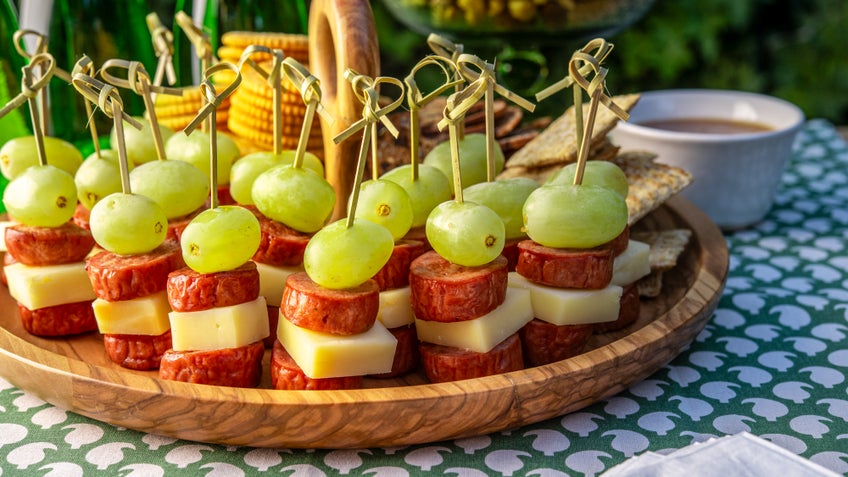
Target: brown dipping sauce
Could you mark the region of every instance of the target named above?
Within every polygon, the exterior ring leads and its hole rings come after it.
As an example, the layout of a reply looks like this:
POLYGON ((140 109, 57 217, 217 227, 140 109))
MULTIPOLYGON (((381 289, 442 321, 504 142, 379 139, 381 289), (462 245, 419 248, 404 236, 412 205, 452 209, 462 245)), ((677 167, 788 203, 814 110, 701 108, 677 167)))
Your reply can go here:
POLYGON ((708 134, 745 134, 772 131, 773 127, 760 123, 746 121, 719 119, 695 118, 674 118, 670 119, 655 120, 640 122, 639 124, 646 127, 671 131, 708 134))

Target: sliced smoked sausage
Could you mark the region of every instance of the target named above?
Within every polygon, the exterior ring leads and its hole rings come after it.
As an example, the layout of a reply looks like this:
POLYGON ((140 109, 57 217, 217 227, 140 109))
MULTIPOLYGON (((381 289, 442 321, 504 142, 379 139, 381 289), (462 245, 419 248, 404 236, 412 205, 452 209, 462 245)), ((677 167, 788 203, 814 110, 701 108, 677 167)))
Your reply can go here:
POLYGON ((280 308, 283 317, 299 327, 321 332, 343 335, 358 334, 369 330, 376 321, 379 308, 379 290, 376 282, 370 279, 357 287, 340 290, 325 288, 313 282, 305 272, 296 272, 287 277, 280 308))
POLYGON ((524 368, 521 343, 517 333, 511 335, 488 352, 483 353, 452 347, 423 342, 419 346, 422 362, 427 378, 434 383, 476 378, 520 370, 524 368))
POLYGON ((5 228, 5 241, 8 253, 14 256, 17 261, 25 265, 34 266, 56 265, 83 261, 93 248, 96 242, 89 231, 70 221, 58 227, 41 227, 18 224, 5 228))
POLYGON ((236 269, 206 274, 200 273, 188 267, 184 267, 170 273, 167 279, 167 288, 168 300, 173 310, 179 312, 201 311, 213 308, 231 306, 254 300, 259 296, 259 273, 254 262, 249 261, 236 269))
POLYGON ((261 234, 259 246, 253 257, 253 261, 274 266, 296 266, 302 264, 305 249, 311 237, 311 234, 302 233, 264 215, 251 205, 247 209, 254 213, 259 222, 261 234))
POLYGON ((409 283, 409 274, 410 266, 413 260, 425 252, 424 242, 403 239, 396 242, 391 255, 387 262, 373 278, 377 283, 380 291, 388 290, 406 287, 409 283))
POLYGON ((416 318, 429 321, 450 322, 463 321, 476 318, 490 312, 502 304, 505 298, 508 281, 507 259, 501 255, 488 264, 471 267, 453 264, 434 251, 429 251, 416 258, 412 263, 410 269, 410 284, 411 302, 416 318))
POLYGON ((93 331, 98 329, 92 306, 90 301, 83 301, 52 306, 31 310, 20 304, 18 306, 23 327, 31 334, 38 336, 51 337, 76 335, 93 331))
POLYGON ((111 361, 125 368, 136 370, 151 370, 158 369, 162 357, 167 350, 171 348, 172 343, 170 330, 160 335, 111 334, 104 334, 104 346, 111 361))
POLYGON ((165 290, 169 273, 185 266, 179 244, 168 240, 149 253, 129 255, 119 255, 108 251, 104 251, 90 257, 86 264, 86 270, 96 296, 106 301, 122 301, 147 296, 165 290))
POLYGON ((529 280, 546 285, 561 288, 592 289, 602 289, 609 285, 613 275, 614 256, 612 248, 603 246, 589 249, 558 248, 547 247, 528 239, 518 243, 519 253, 516 272, 529 280))
POLYGON ((247 388, 257 387, 261 381, 262 369, 262 360, 265 350, 263 342, 258 341, 245 346, 204 351, 175 351, 171 349, 165 352, 160 363, 159 374, 160 379, 171 380, 197 384, 203 384, 247 388))
POLYGON ((575 356, 582 352, 593 333, 593 324, 557 325, 538 319, 533 319, 519 330, 525 362, 527 366, 538 366, 551 363, 575 356))

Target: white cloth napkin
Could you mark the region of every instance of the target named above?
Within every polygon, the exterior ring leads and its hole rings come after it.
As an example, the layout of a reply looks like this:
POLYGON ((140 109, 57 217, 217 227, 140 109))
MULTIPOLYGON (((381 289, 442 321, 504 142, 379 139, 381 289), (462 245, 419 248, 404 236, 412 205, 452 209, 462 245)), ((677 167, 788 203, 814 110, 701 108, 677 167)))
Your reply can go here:
POLYGON ((703 442, 695 443, 666 455, 650 452, 635 456, 603 473, 602 477, 763 477, 769 476, 792 477, 839 477, 837 474, 811 461, 805 459, 775 444, 746 432, 714 439, 703 442))

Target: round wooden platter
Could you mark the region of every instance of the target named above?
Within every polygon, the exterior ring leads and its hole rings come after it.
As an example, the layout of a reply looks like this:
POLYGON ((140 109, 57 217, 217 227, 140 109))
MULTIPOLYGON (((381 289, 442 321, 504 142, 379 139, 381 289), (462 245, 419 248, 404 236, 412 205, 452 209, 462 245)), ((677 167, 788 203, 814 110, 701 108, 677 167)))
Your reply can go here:
MULTIPOLYGON (((113 425, 189 440, 238 446, 308 448, 352 448, 397 446, 453 439, 507 430, 569 413, 615 394, 654 373, 685 349, 703 328, 718 304, 728 270, 728 250, 722 233, 695 205, 676 197, 641 221, 638 227, 656 230, 686 227, 693 231, 692 239, 677 267, 665 275, 663 296, 643 301, 640 320, 628 329, 595 337, 585 353, 557 363, 494 376, 441 384, 429 384, 421 373, 390 380, 368 379, 364 389, 345 391, 280 391, 271 389, 267 376, 259 389, 239 389, 159 380, 154 372, 133 372, 112 364, 105 355, 101 336, 95 333, 64 339, 43 339, 29 335, 21 326, 15 304, 4 287, 0 292, 0 374, 14 385, 58 406, 113 425)), ((268 352, 264 364, 267 375, 268 352)))

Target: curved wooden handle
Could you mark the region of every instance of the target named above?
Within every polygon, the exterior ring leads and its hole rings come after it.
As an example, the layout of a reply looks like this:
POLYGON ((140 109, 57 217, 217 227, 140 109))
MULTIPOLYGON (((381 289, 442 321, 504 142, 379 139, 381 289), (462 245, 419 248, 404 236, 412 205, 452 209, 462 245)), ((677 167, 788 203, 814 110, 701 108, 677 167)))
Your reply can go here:
POLYGON ((361 118, 362 105, 355 96, 352 89, 343 76, 345 70, 350 67, 360 74, 375 77, 379 76, 379 48, 373 14, 368 0, 312 0, 308 26, 310 67, 313 73, 321 82, 322 102, 336 120, 332 125, 321 119, 324 148, 325 175, 336 191, 337 200, 333 215, 333 220, 345 217, 347 213, 347 201, 352 189, 360 141, 349 139, 337 145, 333 141, 333 137, 361 118))

